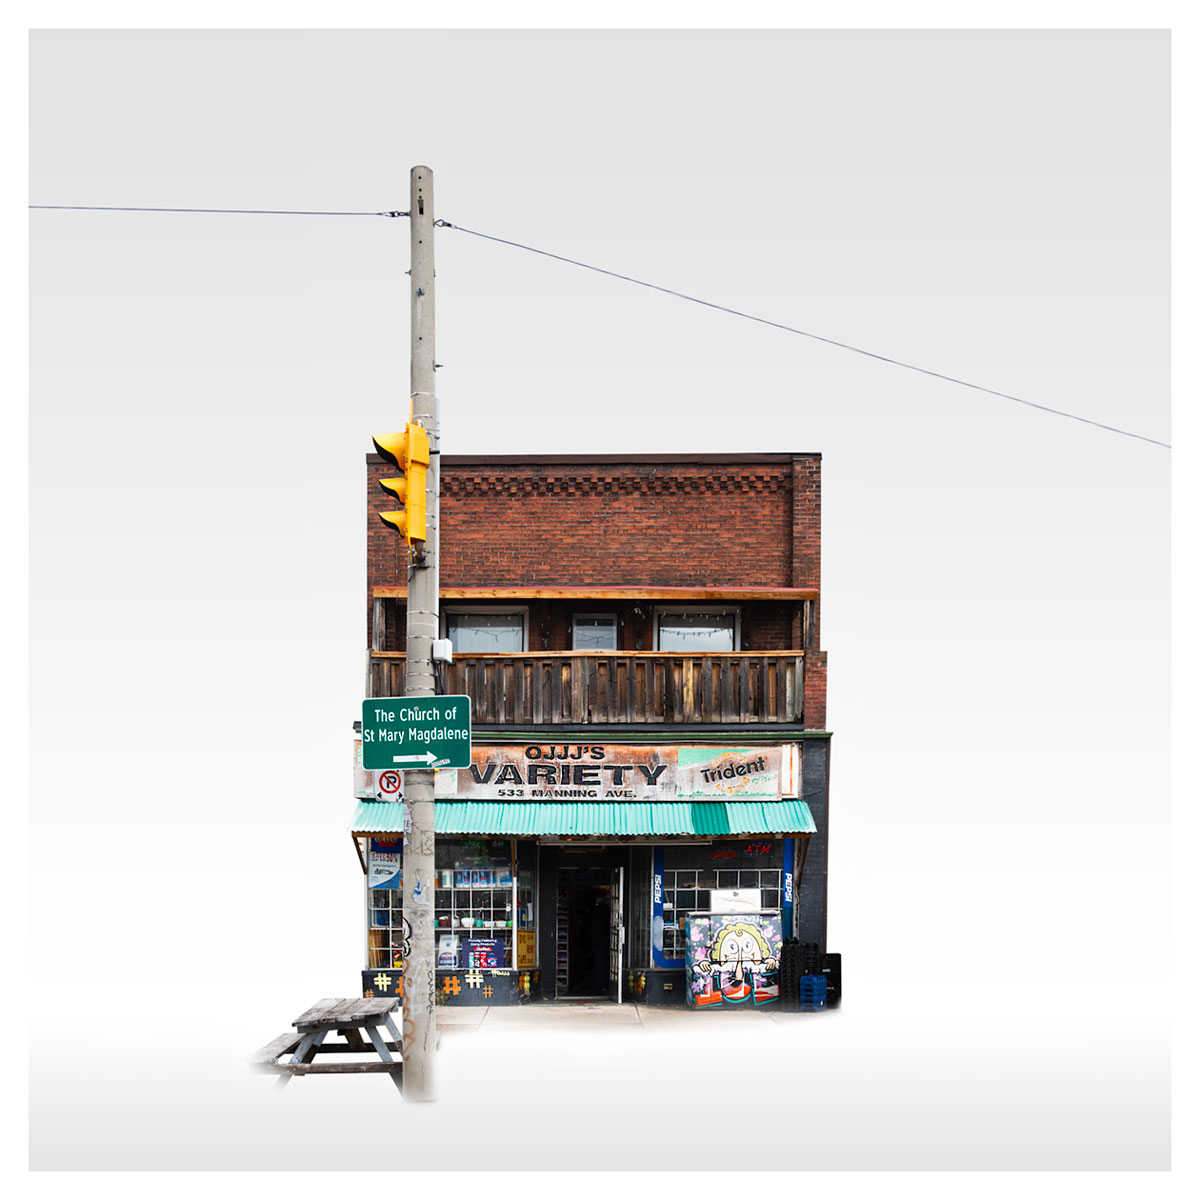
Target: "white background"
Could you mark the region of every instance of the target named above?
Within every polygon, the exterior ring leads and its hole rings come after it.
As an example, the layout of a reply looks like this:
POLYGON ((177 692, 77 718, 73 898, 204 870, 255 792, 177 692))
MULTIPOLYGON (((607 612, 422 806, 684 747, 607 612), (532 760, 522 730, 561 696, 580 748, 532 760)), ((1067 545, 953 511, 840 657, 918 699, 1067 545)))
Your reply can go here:
MULTIPOLYGON (((519 1047, 520 1071, 446 1052, 439 1105, 398 1111, 385 1080, 326 1080, 277 1095, 242 1060, 318 996, 353 993, 362 955, 361 876, 349 836, 352 729, 365 668, 365 452, 408 412, 407 221, 386 218, 31 212, 31 960, 40 1021, 30 1031, 30 1148, 34 1168, 477 1168, 505 1160, 507 1131, 533 1147, 527 1165, 560 1169, 1160 1169, 1169 1165, 1169 451, 452 230, 437 234, 439 391, 446 453, 821 451, 824 456, 823 646, 829 651, 832 753, 829 945, 845 958, 846 1002, 839 1012, 739 1043, 709 1029, 674 1040, 583 1038, 569 1053, 519 1047), (725 1162, 709 1158, 715 1128, 743 1093, 748 1144, 725 1162)), ((372 211, 407 208, 409 167, 432 167, 438 216, 1169 443, 1169 38, 1164 31, 191 31, 40 32, 31 39, 30 203, 372 211)))

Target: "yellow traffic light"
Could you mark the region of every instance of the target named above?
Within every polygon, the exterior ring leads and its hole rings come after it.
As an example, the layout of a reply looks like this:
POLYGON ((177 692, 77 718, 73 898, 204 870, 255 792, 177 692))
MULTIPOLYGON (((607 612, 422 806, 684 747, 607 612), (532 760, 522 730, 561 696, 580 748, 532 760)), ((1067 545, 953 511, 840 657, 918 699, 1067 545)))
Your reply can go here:
POLYGON ((420 425, 410 421, 404 431, 374 437, 373 442, 379 454, 403 472, 401 477, 381 480, 380 485, 398 499, 404 506, 403 511, 382 512, 378 515, 387 524, 401 534, 409 544, 426 541, 426 472, 430 461, 428 435, 420 425))

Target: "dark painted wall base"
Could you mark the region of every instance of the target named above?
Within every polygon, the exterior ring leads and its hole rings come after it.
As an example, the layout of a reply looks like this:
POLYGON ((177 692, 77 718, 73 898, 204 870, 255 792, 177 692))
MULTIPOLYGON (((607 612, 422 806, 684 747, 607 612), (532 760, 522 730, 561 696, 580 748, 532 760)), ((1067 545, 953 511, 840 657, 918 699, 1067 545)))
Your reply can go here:
MULTIPOLYGON (((518 973, 513 969, 452 968, 437 970, 436 975, 436 1000, 439 1005, 452 1006, 509 1006, 518 1004, 520 991, 518 973)), ((531 973, 522 971, 523 976, 531 973)))
POLYGON ((368 999, 389 996, 403 999, 402 970, 377 969, 375 970, 362 970, 361 975, 363 997, 368 999))
MULTIPOLYGON (((638 968, 624 972, 622 1002, 682 1007, 686 1005, 684 970, 638 968)), ((552 975, 546 975, 547 988, 540 993, 535 983, 533 990, 534 998, 551 1002, 555 1000, 552 975)))
POLYGON ((651 1005, 684 1006, 686 1001, 684 970, 668 969, 639 969, 627 973, 625 998, 632 1002, 651 1005))
MULTIPOLYGON (((436 998, 438 1005, 457 1006, 511 1006, 527 1002, 540 992, 540 972, 536 970, 453 968, 436 970, 436 998)), ((387 995, 403 998, 402 972, 394 970, 364 971, 362 975, 363 996, 370 998, 387 995)))

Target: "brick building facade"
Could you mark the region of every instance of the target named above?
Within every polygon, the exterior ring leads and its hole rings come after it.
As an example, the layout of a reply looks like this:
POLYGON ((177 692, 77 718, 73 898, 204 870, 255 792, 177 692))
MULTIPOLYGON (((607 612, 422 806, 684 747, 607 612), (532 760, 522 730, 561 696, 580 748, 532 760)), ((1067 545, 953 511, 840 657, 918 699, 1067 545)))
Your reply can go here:
MULTIPOLYGON (((438 774, 439 930, 446 930, 445 1003, 480 1002, 459 980, 464 943, 495 942, 488 952, 503 959, 487 999, 566 996, 599 987, 603 972, 621 999, 718 1004, 775 999, 763 962, 778 962, 774 943, 795 938, 824 955, 829 733, 825 727, 826 658, 820 647, 821 457, 817 454, 768 453, 743 455, 443 456, 441 460, 440 607, 444 635, 455 643, 454 661, 442 670, 441 691, 472 696, 472 769, 438 774), (737 913, 760 933, 744 936, 755 965, 720 964, 737 913), (602 909, 612 925, 607 954, 584 928, 602 909)), ((376 515, 395 503, 378 485, 393 469, 369 454, 367 606, 371 696, 402 695, 408 548, 376 515)), ((396 847, 400 806, 363 772, 354 829, 364 864, 379 882, 396 847)), ((402 988, 402 925, 381 904, 384 888, 369 888, 366 987, 402 988)))

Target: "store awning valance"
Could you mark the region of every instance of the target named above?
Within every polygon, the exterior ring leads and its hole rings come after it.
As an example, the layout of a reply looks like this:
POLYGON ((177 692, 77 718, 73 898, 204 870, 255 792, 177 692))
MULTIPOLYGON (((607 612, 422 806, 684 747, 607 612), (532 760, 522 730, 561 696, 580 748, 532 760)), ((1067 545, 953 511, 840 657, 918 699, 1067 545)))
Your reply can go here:
MULTIPOLYGON (((753 834, 813 834, 817 830, 807 804, 795 798, 775 801, 633 802, 488 802, 448 800, 435 802, 435 834, 482 834, 517 837, 549 836, 670 837, 706 837, 753 834)), ((359 801, 351 829, 352 834, 403 832, 403 803, 359 801)))

